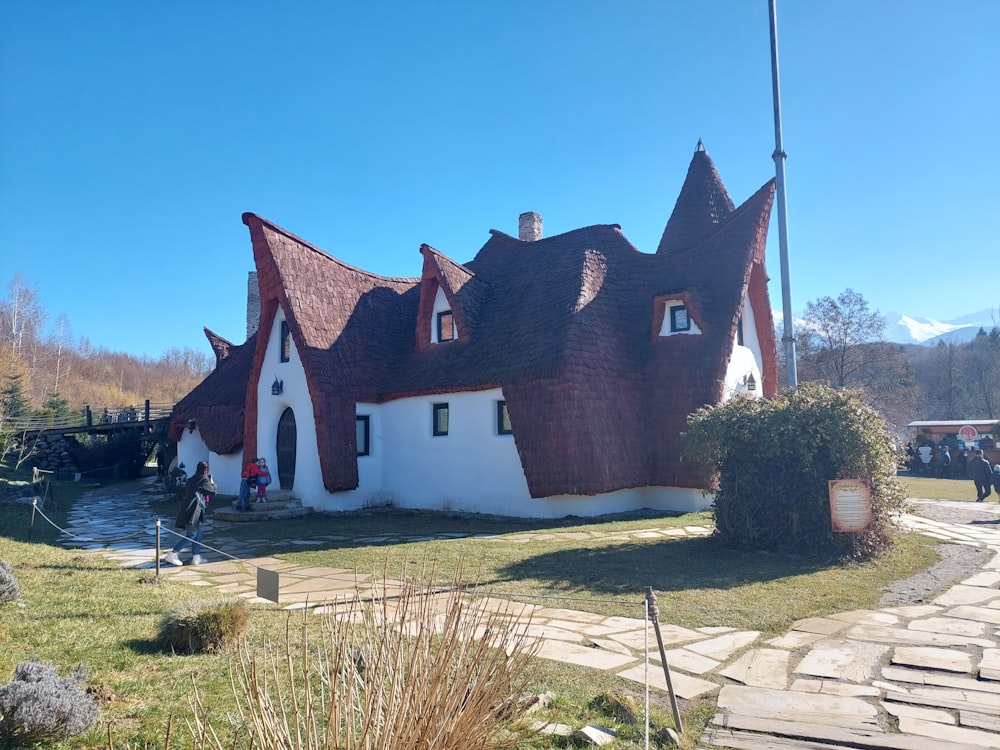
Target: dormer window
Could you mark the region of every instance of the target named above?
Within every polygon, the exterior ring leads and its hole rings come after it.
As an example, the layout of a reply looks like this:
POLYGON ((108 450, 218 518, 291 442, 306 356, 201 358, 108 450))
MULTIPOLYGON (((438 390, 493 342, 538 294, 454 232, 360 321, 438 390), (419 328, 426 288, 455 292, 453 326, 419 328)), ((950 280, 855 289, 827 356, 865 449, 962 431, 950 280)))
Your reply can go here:
POLYGON ((682 306, 675 306, 670 308, 670 331, 674 333, 691 331, 691 322, 686 308, 682 306))
POLYGON ((687 292, 654 297, 653 318, 653 332, 654 339, 676 335, 695 335, 703 333, 700 327, 698 312, 687 292))
POLYGON ((436 322, 437 320, 437 342, 453 341, 456 337, 455 332, 454 317, 451 310, 445 310, 437 313, 436 322))

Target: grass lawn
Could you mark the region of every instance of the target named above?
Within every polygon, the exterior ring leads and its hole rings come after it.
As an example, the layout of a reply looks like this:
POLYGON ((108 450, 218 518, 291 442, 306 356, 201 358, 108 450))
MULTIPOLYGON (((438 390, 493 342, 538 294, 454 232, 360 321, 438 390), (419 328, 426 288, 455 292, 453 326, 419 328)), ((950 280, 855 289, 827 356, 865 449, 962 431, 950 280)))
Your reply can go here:
MULTIPOLYGON (((971 479, 963 478, 946 479, 920 476, 900 475, 899 478, 906 489, 908 498, 921 499, 950 500, 976 502, 976 492, 975 485, 971 479)), ((997 497, 995 493, 989 500, 996 501, 997 497)))
MULTIPOLYGON (((597 532, 602 535, 653 527, 706 525, 708 514, 612 519, 519 520, 397 511, 317 515, 308 518, 232 527, 232 533, 274 539, 274 553, 297 564, 355 568, 361 572, 384 571, 397 578, 430 565, 443 580, 461 566, 467 581, 525 602, 630 617, 642 617, 643 590, 650 585, 657 591, 661 622, 689 627, 722 625, 762 631, 764 637, 786 631, 793 621, 805 617, 876 606, 887 585, 929 567, 936 559, 931 539, 903 535, 894 551, 880 560, 862 564, 729 551, 712 538, 622 540, 611 537, 522 543, 516 539, 525 532, 597 532), (498 538, 375 544, 336 543, 306 550, 287 542, 337 534, 357 538, 383 536, 402 531, 408 534, 455 532, 494 535, 498 538)), ((110 724, 115 747, 161 748, 168 717, 174 716, 172 748, 192 746, 183 721, 189 718, 193 681, 210 710, 215 729, 225 735, 234 719, 228 655, 179 656, 162 652, 153 642, 161 616, 180 601, 218 597, 218 593, 170 579, 151 584, 151 572, 123 569, 99 555, 58 548, 51 530, 37 524, 31 543, 27 542, 28 509, 4 505, 0 511, 0 557, 9 561, 23 590, 19 601, 0 605, 0 685, 8 682, 16 664, 37 655, 58 665, 64 673, 82 661, 91 671, 90 682, 114 697, 102 708, 98 726, 58 748, 106 748, 110 724)), ((604 673, 538 659, 533 688, 552 691, 559 697, 547 718, 573 725, 613 722, 596 707, 595 698, 610 690, 640 692, 642 688, 604 673)), ((251 642, 284 633, 291 616, 269 605, 255 610, 250 625, 251 642)), ((715 701, 685 704, 683 747, 694 748, 715 701)), ((57 522, 73 501, 73 485, 56 486, 57 522)), ((641 738, 623 737, 615 747, 642 748, 641 738)), ((657 716, 669 726, 670 709, 662 695, 657 716)), ((914 497, 941 497, 917 483, 914 497)), ((558 747, 551 738, 540 741, 537 747, 558 747)))

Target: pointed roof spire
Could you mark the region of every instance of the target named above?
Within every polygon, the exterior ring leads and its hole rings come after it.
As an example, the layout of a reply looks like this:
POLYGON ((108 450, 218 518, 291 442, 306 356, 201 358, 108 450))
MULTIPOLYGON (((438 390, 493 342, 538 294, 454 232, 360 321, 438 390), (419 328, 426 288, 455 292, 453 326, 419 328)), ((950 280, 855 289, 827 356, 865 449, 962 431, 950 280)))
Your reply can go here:
POLYGON ((662 236, 656 252, 660 254, 673 250, 688 248, 706 239, 734 211, 734 205, 718 173, 700 138, 699 140, 678 199, 662 236))

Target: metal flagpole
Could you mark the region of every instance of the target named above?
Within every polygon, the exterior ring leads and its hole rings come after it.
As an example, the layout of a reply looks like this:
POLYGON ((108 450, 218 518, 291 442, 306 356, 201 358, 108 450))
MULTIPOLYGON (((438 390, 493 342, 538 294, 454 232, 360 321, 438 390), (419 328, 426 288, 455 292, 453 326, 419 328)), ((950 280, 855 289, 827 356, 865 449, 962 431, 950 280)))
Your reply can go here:
POLYGON ((769 0, 770 42, 775 136, 775 150, 772 156, 776 169, 776 199, 777 205, 783 320, 783 334, 782 339, 784 346, 787 381, 787 385, 793 388, 797 387, 797 372, 793 329, 787 237, 787 224, 785 194, 785 171, 784 167, 786 155, 782 145, 781 115, 778 65, 776 0, 769 0))

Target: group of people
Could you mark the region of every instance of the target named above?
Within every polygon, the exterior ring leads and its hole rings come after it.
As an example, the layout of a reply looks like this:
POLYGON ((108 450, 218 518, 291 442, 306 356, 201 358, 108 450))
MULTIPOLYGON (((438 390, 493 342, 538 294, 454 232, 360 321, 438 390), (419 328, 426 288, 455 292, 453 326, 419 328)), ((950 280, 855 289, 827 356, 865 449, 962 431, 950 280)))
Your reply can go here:
POLYGON ((252 488, 256 490, 256 503, 263 503, 267 501, 266 494, 266 488, 271 483, 271 479, 266 460, 262 458, 254 458, 247 462, 241 474, 241 481, 236 506, 237 511, 246 512, 251 509, 250 497, 252 488))

